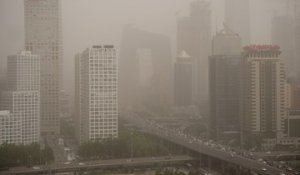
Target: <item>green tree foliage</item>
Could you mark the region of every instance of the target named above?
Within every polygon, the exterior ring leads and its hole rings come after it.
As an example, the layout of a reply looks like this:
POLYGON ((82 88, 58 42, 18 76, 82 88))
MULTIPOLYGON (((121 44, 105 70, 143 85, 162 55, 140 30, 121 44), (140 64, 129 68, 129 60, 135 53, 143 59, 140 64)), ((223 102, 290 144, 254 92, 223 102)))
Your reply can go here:
POLYGON ((23 166, 29 166, 41 164, 45 164, 46 162, 50 162, 54 160, 54 157, 53 152, 51 148, 47 146, 42 150, 40 149, 40 145, 36 143, 32 143, 34 144, 26 145, 5 144, 4 144, 0 146, 0 168, 4 167, 23 166))
POLYGON ((158 139, 152 138, 136 131, 123 128, 121 128, 120 134, 118 139, 110 139, 112 138, 92 142, 88 142, 81 145, 78 152, 79 156, 84 159, 103 158, 103 159, 108 158, 136 157, 155 156, 161 155, 165 155, 169 154, 168 148, 164 145, 159 143, 158 139))

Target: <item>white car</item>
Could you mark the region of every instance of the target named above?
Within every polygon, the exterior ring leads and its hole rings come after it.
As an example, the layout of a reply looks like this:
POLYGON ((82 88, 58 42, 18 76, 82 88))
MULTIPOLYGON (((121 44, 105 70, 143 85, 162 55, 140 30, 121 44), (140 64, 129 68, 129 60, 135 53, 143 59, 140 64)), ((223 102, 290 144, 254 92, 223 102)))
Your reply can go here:
POLYGON ((78 165, 82 166, 86 164, 82 162, 80 162, 79 161, 78 165))
POLYGON ((268 170, 264 167, 260 169, 263 171, 267 171, 268 170))
POLYGON ((39 166, 33 166, 32 169, 37 170, 41 169, 40 168, 39 166))

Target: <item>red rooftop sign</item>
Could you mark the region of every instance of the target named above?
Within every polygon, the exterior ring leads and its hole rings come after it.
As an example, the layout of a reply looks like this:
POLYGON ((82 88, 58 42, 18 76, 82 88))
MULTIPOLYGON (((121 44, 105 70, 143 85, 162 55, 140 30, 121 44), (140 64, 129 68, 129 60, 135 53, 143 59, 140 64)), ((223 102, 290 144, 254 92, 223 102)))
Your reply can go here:
POLYGON ((245 46, 243 49, 246 51, 251 51, 249 52, 254 51, 254 52, 261 51, 279 51, 280 47, 277 45, 248 45, 250 46, 245 46))

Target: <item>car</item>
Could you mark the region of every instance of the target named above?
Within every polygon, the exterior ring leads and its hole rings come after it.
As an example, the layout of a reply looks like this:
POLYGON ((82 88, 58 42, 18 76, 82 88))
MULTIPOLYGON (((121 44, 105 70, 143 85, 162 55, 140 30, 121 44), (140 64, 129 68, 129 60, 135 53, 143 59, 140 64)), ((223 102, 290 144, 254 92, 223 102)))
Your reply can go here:
POLYGON ((33 166, 32 169, 37 170, 41 169, 40 168, 39 166, 33 166))
POLYGON ((80 162, 79 161, 78 165, 82 166, 86 164, 82 162, 80 162))
POLYGON ((65 165, 68 165, 72 163, 68 161, 69 162, 64 162, 65 165))
POLYGON ((290 167, 288 167, 287 166, 286 171, 291 172, 294 170, 290 167))
POLYGON ((286 174, 282 172, 278 175, 284 175, 286 174))
POLYGON ((261 169, 262 171, 266 171, 268 170, 264 167, 262 167, 261 169))

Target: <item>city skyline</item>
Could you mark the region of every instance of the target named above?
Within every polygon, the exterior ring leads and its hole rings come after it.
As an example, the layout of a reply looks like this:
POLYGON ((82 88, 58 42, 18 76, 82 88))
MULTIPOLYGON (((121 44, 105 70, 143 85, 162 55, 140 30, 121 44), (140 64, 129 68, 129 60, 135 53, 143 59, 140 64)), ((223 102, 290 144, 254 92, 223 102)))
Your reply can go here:
POLYGON ((138 172, 151 175, 188 175, 211 174, 234 175, 293 175, 300 174, 300 78, 300 39, 299 31, 300 21, 300 4, 298 0, 161 0, 113 0, 109 1, 85 0, 2 0, 0 4, 0 24, 4 26, 0 33, 3 37, 0 41, 0 174, 55 174, 61 173, 71 175, 79 174, 96 175, 106 173, 125 173, 134 175, 138 172))
MULTIPOLYGON (((106 10, 95 11, 100 2, 92 1, 86 5, 83 1, 62 1, 63 15, 63 21, 70 21, 64 24, 63 30, 64 38, 64 64, 69 66, 64 68, 64 87, 70 91, 69 94, 73 94, 74 90, 72 86, 74 79, 73 55, 78 51, 95 44, 102 43, 108 43, 113 44, 120 49, 122 27, 129 23, 135 25, 139 28, 164 34, 170 37, 172 53, 173 57, 176 56, 176 18, 179 17, 187 16, 189 12, 189 5, 192 0, 185 1, 181 0, 171 1, 170 0, 162 2, 144 0, 137 4, 143 6, 150 6, 149 10, 145 11, 134 8, 131 13, 127 13, 130 8, 134 6, 137 2, 133 1, 129 3, 124 2, 121 4, 113 2, 108 3, 108 7, 118 6, 114 10, 121 11, 123 17, 114 16, 114 20, 110 22, 102 15, 106 10), (87 23, 88 21, 79 16, 86 15, 88 19, 96 20, 95 16, 100 15, 108 26, 112 27, 115 35, 107 37, 112 30, 105 27, 100 27, 95 23, 87 23), (98 31, 103 31, 99 37, 93 37, 89 34, 98 31), (139 19, 138 12, 149 19, 147 21, 139 19), (159 4, 161 3, 171 6, 166 10, 159 4), (78 9, 82 7, 85 9, 92 8, 86 13, 78 9), (151 9, 158 9, 157 15, 153 15, 151 9), (65 32, 71 29, 81 27, 71 32, 65 32), (77 20, 74 19, 74 14, 78 14, 77 20), (83 37, 88 37, 90 40, 83 40, 83 37), (159 13, 164 18, 157 18, 159 13), (77 22, 84 24, 77 27, 77 22), (74 48, 69 46, 76 43, 74 48), (73 42, 76 41, 82 42, 73 42)), ((0 52, 2 58, 6 57, 12 53, 24 49, 24 41, 20 38, 24 38, 23 23, 23 1, 8 1, 2 0, 0 7, 3 8, 0 21, 4 23, 5 28, 0 33, 4 40, 9 45, 1 47, 5 50, 0 52), (13 39, 15 44, 9 42, 13 39), (8 36, 13 37, 8 39, 8 36), (12 9, 18 9, 17 11, 12 9), (14 30, 8 30, 12 28, 14 30)), ((267 23, 273 15, 273 9, 278 9, 278 14, 282 14, 286 9, 281 7, 286 4, 279 0, 274 2, 272 7, 267 5, 271 2, 268 0, 262 1, 256 0, 251 2, 251 11, 251 29, 253 32, 252 39, 252 43, 270 43, 271 39, 271 35, 269 31, 271 27, 271 21, 267 23), (263 28, 257 28, 256 26, 268 24, 263 28), (256 18, 255 14, 261 14, 260 18, 256 18), (264 5, 257 6, 259 1, 264 5)), ((216 0, 212 0, 212 37, 217 31, 222 28, 224 20, 224 1, 216 0)), ((5 59, 1 59, 1 63, 4 62, 0 67, 1 73, 5 73, 5 59)))

